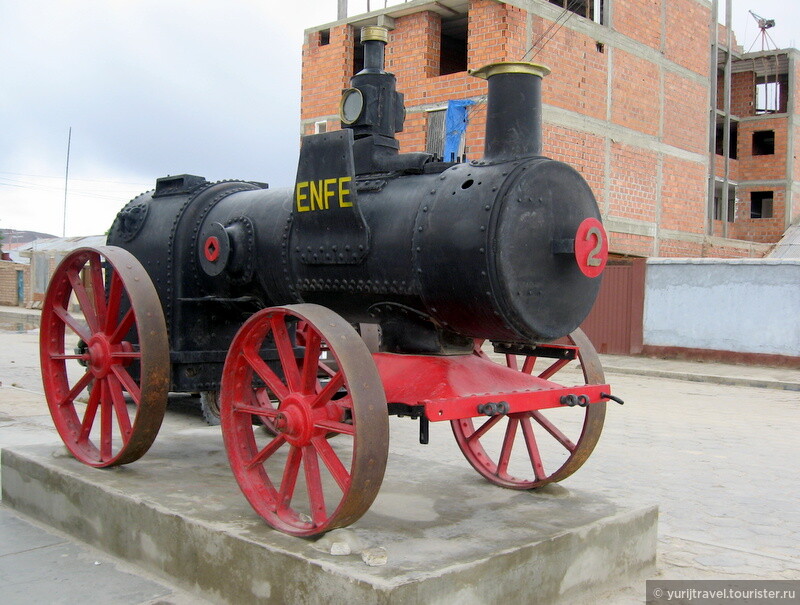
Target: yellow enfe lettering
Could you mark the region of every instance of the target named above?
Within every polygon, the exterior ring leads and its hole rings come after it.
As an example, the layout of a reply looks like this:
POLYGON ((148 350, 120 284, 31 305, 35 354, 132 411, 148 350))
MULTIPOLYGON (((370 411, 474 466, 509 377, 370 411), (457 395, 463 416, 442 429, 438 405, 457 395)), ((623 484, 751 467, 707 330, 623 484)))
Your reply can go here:
POLYGON ((334 185, 337 181, 336 177, 329 179, 324 179, 324 201, 325 199, 324 205, 325 209, 329 209, 329 198, 333 197, 335 193, 334 191, 330 189, 330 185, 334 185))
POLYGON ((343 186, 352 180, 352 177, 347 176, 345 177, 340 177, 338 180, 338 198, 339 206, 343 208, 346 207, 352 207, 352 202, 344 200, 344 196, 349 195, 351 191, 343 186))
POLYGON ((353 202, 347 200, 352 191, 347 186, 353 179, 349 176, 311 181, 303 181, 296 184, 295 198, 297 211, 302 212, 330 209, 330 199, 335 196, 340 208, 353 207, 353 202))
POLYGON ((324 209, 323 204, 323 192, 322 181, 310 181, 310 210, 320 209, 320 210, 324 209))
POLYGON ((306 204, 302 204, 303 200, 307 200, 308 196, 300 191, 308 188, 309 183, 307 182, 298 182, 296 186, 296 205, 298 212, 304 212, 312 209, 306 204))

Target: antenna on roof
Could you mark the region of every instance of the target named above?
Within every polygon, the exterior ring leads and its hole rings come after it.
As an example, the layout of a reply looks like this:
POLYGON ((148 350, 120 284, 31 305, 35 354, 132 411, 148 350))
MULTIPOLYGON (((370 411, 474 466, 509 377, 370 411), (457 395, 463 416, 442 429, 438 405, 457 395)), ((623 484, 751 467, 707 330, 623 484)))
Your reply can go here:
MULTIPOLYGON (((777 45, 766 30, 776 26, 775 19, 767 19, 757 14, 750 10, 749 12, 757 22, 760 30, 761 50, 777 50, 777 45), (774 47, 775 48, 770 48, 770 44, 774 47)), ((748 52, 750 52, 758 39, 753 42, 748 52)))
POLYGON ((72 128, 70 125, 69 129, 67 150, 66 159, 65 179, 64 188, 64 199, 63 216, 62 233, 62 237, 65 237, 66 229, 67 198, 68 186, 69 165, 71 141, 71 134, 72 128))

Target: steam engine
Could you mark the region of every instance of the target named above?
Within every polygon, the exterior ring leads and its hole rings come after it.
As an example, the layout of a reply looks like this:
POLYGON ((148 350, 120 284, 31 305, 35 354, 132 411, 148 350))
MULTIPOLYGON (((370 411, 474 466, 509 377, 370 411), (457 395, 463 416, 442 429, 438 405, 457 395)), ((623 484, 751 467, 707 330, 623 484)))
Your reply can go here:
POLYGON ((163 418, 169 392, 199 393, 219 403, 221 428, 232 470, 248 502, 274 529, 306 537, 355 522, 368 510, 377 495, 387 462, 389 415, 418 418, 420 443, 428 443, 430 422, 449 422, 459 447, 471 465, 490 482, 512 489, 533 489, 570 476, 590 456, 602 429, 606 401, 614 400, 592 345, 578 328, 595 301, 609 245, 594 196, 584 179, 570 166, 541 156, 541 80, 550 70, 530 63, 495 63, 471 73, 489 81, 484 157, 467 163, 445 163, 425 153, 400 153, 395 134, 402 130, 405 110, 393 76, 384 70, 385 28, 362 29, 365 68, 353 77, 340 102, 341 130, 303 137, 295 186, 272 191, 263 183, 244 181, 207 182, 203 177, 180 175, 158 179, 155 189, 132 200, 116 217, 105 247, 80 249, 67 256, 54 273, 43 308, 40 341, 45 393, 56 427, 69 450, 85 464, 102 467, 133 462, 150 448, 163 418), (558 374, 574 360, 581 372, 558 374))

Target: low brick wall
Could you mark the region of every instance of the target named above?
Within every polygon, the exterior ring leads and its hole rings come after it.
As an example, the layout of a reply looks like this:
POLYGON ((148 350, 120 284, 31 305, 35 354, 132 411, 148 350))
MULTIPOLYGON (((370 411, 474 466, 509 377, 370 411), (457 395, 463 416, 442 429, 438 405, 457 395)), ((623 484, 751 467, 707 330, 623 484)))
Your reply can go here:
POLYGON ((18 295, 18 272, 23 271, 24 287, 24 296, 22 304, 30 300, 30 269, 29 265, 10 261, 0 261, 0 305, 11 306, 16 306, 19 304, 18 295))

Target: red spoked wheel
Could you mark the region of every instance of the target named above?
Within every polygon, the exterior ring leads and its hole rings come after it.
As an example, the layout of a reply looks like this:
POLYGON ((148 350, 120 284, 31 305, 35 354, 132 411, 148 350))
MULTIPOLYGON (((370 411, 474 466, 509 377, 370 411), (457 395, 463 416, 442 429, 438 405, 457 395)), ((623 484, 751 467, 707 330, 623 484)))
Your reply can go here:
POLYGON ((351 325, 332 311, 318 305, 302 304, 264 309, 250 318, 239 331, 230 346, 223 373, 221 393, 221 423, 227 454, 236 479, 249 503, 272 527, 292 535, 311 536, 353 523, 367 511, 380 489, 388 453, 388 415, 382 383, 369 351, 351 325), (279 369, 273 369, 262 357, 263 351, 278 349, 279 369), (269 420, 276 434, 272 435, 253 425, 253 416, 269 420), (325 354, 335 360, 335 364, 321 363, 325 354), (301 335, 298 339, 297 324, 301 322, 301 335))
POLYGON ((142 265, 126 250, 114 247, 80 248, 63 259, 52 276, 42 310, 40 334, 40 357, 45 395, 54 424, 66 446, 78 460, 90 466, 104 467, 130 463, 141 457, 153 443, 164 416, 169 385, 169 347, 163 313, 156 290, 142 265))
MULTIPOLYGON (((596 403, 583 407, 568 407, 494 416, 484 420, 469 418, 450 421, 457 442, 462 452, 473 467, 490 482, 512 489, 532 489, 563 480, 582 466, 592 452, 602 432, 606 403, 596 403)), ((584 333, 578 329, 569 336, 570 343, 579 346, 578 357, 585 384, 604 384, 604 375, 596 351, 584 333)), ((570 361, 545 359, 547 365, 536 371, 538 377, 557 382, 560 372, 568 373, 570 361)), ((509 368, 532 374, 537 361, 536 357, 525 357, 520 367, 516 355, 506 355, 506 362, 509 368)), ((487 357, 481 350, 482 341, 476 341, 475 355, 487 357)))

